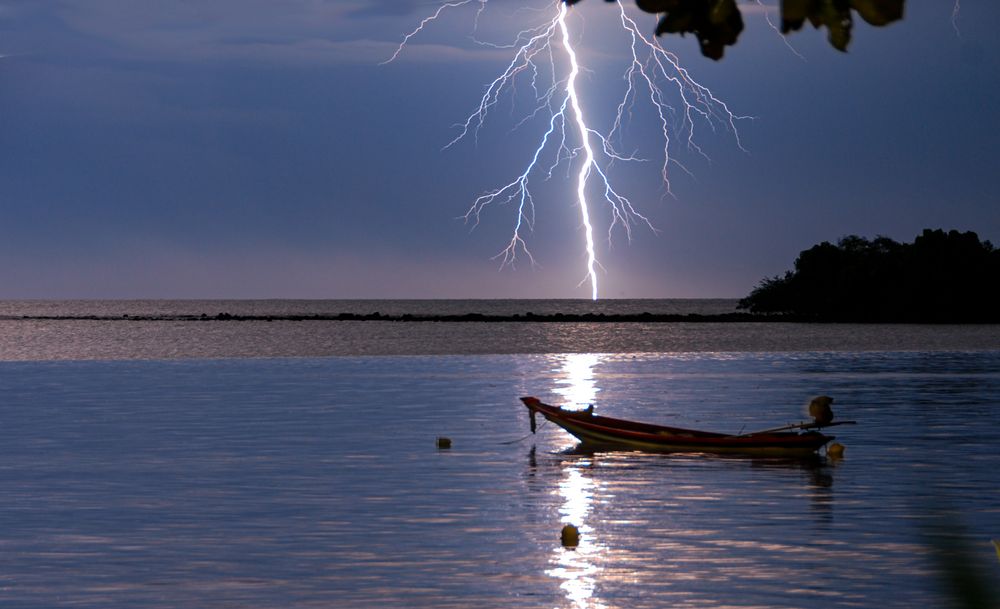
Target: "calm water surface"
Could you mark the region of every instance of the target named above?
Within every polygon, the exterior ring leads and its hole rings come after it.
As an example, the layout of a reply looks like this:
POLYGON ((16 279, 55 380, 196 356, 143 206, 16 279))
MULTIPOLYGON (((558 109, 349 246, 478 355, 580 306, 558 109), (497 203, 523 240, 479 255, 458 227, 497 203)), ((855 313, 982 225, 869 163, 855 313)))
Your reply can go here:
MULTIPOLYGON (((159 357, 133 334, 103 340, 132 356, 95 358, 61 338, 81 331, 76 324, 53 330, 25 358, 7 323, 0 330, 0 360, 0 370, 0 420, 6 433, 0 448, 0 607, 548 607, 571 608, 694 607, 949 607, 938 573, 943 554, 936 530, 963 548, 984 580, 1000 581, 1000 563, 989 539, 1000 538, 1000 345, 942 349, 924 341, 923 327, 892 330, 920 349, 880 349, 875 338, 862 350, 793 348, 784 332, 762 337, 775 349, 593 353, 564 337, 578 352, 314 357, 202 357, 177 341, 173 358, 159 357), (804 402, 817 393, 834 395, 837 417, 860 423, 835 429, 847 449, 844 460, 788 461, 617 453, 575 454, 572 438, 549 424, 530 438, 521 394, 576 406, 593 403, 601 414, 735 432, 801 420, 804 402), (560 547, 559 530, 566 522, 580 526, 583 541, 575 551, 560 547), (436 436, 452 437, 452 450, 436 450, 436 436)), ((725 341, 726 325, 716 325, 712 340, 725 341)), ((629 339, 641 340, 644 328, 628 327, 629 339)), ((455 343, 476 342, 452 328, 455 343)))

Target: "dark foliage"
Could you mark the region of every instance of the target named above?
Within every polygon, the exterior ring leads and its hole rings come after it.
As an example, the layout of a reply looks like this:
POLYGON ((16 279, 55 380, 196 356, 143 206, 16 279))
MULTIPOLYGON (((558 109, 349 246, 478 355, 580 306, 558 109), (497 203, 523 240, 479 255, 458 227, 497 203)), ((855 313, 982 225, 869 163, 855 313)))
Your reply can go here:
POLYGON ((828 321, 895 322, 1000 322, 1000 252, 988 241, 981 241, 976 233, 925 229, 911 244, 899 243, 884 236, 869 240, 856 236, 846 236, 836 245, 824 242, 800 253, 794 264, 794 269, 783 276, 765 279, 745 298, 740 301, 739 308, 756 313, 784 313, 803 318, 828 321))
MULTIPOLYGON (((744 26, 741 13, 734 0, 636 0, 637 7, 646 12, 661 15, 655 34, 694 34, 698 41, 703 55, 715 60, 721 59, 726 46, 734 46, 744 26)), ((846 51, 851 38, 855 13, 871 25, 883 26, 902 18, 905 0, 781 0, 781 29, 784 34, 801 29, 807 21, 816 28, 827 27, 829 43, 840 51, 846 51)), ((562 0, 568 5, 575 4, 581 0, 562 0)))

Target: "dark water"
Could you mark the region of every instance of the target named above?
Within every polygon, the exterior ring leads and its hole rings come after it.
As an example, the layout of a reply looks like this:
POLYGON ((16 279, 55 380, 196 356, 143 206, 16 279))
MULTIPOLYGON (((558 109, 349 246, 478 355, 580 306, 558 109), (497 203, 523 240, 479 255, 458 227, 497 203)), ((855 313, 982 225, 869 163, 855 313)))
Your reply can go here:
MULTIPOLYGON (((615 354, 586 352, 587 338, 562 338, 579 353, 410 355, 317 357, 201 357, 176 338, 172 359, 160 357, 132 331, 96 339, 132 355, 94 360, 85 340, 69 340, 85 322, 51 322, 34 333, 32 352, 56 356, 0 363, 0 607, 802 607, 951 607, 940 565, 949 561, 937 531, 963 549, 983 580, 1000 581, 1000 563, 990 540, 1000 537, 1000 347, 957 328, 933 330, 947 350, 925 341, 924 327, 868 328, 924 348, 880 349, 878 339, 867 336, 868 350, 800 349, 784 330, 753 329, 773 349, 689 350, 615 354), (788 461, 617 453, 569 454, 575 442, 550 424, 528 439, 527 415, 516 397, 529 394, 572 406, 593 403, 602 414, 735 432, 799 421, 809 396, 834 395, 836 416, 860 421, 835 430, 847 448, 844 460, 788 461), (579 549, 561 548, 558 530, 569 521, 582 529, 579 549), (452 450, 435 449, 438 435, 452 438, 452 450)), ((17 341, 20 321, 9 320, 0 329, 3 360, 29 350, 17 341)), ((263 335, 256 326, 220 323, 208 328, 227 328, 237 345, 251 345, 263 335)), ((723 323, 705 331, 713 341, 736 341, 723 323)), ((469 324, 446 328, 457 346, 476 341, 462 335, 469 324)), ((628 340, 641 340, 646 328, 622 328, 628 340)))

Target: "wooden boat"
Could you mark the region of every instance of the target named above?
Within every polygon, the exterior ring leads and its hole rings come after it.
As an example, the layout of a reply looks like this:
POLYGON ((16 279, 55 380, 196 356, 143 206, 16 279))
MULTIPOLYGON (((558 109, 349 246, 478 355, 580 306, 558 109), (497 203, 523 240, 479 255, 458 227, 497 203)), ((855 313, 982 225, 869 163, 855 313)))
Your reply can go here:
POLYGON ((586 446, 658 452, 689 452, 778 457, 798 457, 812 455, 835 438, 815 431, 820 428, 854 422, 802 423, 769 430, 735 435, 686 429, 631 421, 595 415, 592 408, 581 411, 570 411, 543 403, 535 397, 520 398, 531 414, 532 432, 536 430, 535 417, 536 412, 576 437, 586 446))

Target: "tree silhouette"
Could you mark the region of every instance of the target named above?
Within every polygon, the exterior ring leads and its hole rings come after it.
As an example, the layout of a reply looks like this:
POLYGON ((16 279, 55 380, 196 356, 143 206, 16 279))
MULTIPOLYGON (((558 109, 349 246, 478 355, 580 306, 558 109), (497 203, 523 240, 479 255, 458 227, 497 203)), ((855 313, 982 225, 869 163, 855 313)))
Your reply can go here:
POLYGON ((911 244, 899 243, 887 237, 878 237, 872 241, 853 235, 842 238, 837 245, 824 242, 800 253, 794 264, 794 269, 783 276, 764 279, 748 296, 740 301, 739 308, 758 313, 787 313, 806 318, 825 321, 902 322, 1000 322, 1000 252, 988 241, 980 241, 976 233, 925 229, 911 244))
MULTIPOLYGON (((702 54, 714 60, 722 59, 726 46, 734 45, 743 29, 743 18, 735 0, 636 0, 637 7, 646 12, 661 15, 655 35, 693 33, 698 40, 702 54)), ((846 51, 850 42, 855 13, 871 25, 884 26, 902 18, 905 0, 781 0, 781 31, 784 35, 801 29, 807 21, 817 28, 826 27, 830 44, 840 51, 846 51)), ((581 0, 562 0, 570 6, 581 0)))

